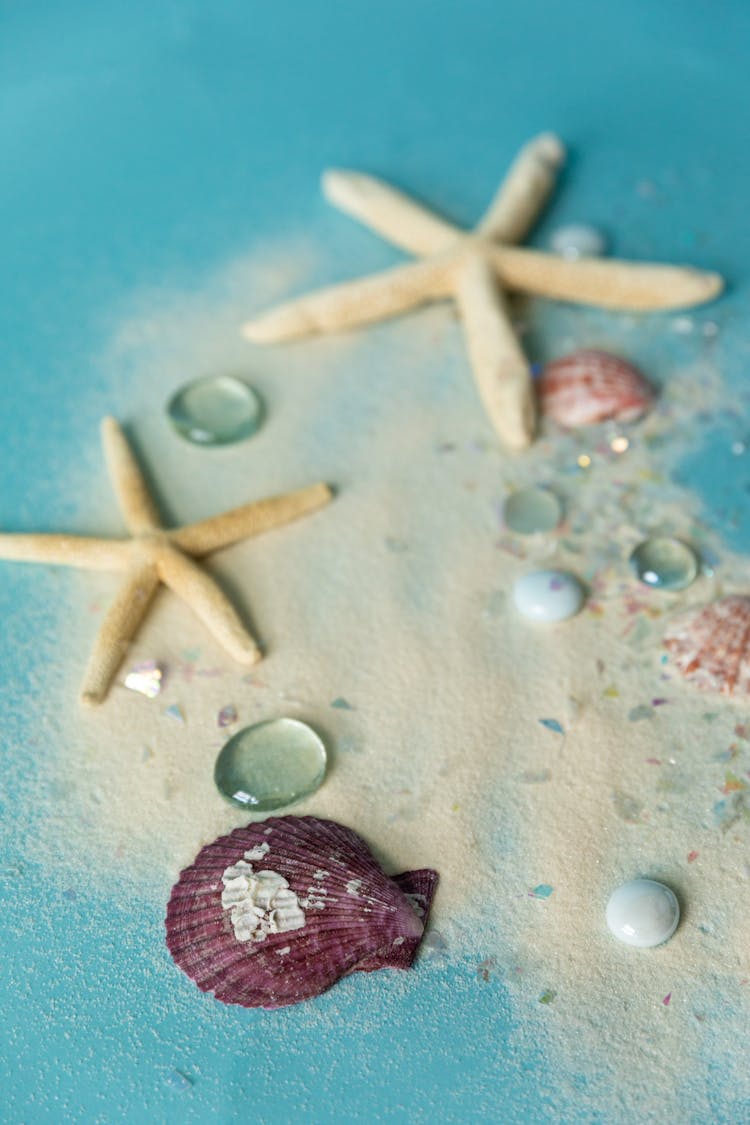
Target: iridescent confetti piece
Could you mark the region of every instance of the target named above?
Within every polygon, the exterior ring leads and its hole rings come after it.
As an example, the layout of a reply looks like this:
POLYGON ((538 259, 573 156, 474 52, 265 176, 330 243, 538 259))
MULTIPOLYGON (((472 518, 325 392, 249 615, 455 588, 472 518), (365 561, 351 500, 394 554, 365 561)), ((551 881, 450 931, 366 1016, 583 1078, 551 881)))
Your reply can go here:
POLYGON ((346 710, 356 710, 344 697, 336 697, 330 704, 331 708, 346 710))
POLYGON ((479 963, 476 970, 478 978, 485 982, 489 982, 493 972, 497 967, 497 961, 495 957, 488 957, 479 963))
POLYGON ((546 728, 556 733, 563 735, 565 733, 564 728, 559 721, 553 718, 544 718, 537 721, 546 728))
POLYGON ((694 850, 688 853, 687 860, 688 863, 693 863, 699 856, 699 852, 694 850))
POLYGON ((718 826, 725 832, 731 828, 741 819, 750 817, 750 808, 747 802, 747 794, 743 792, 734 792, 717 802, 713 808, 713 815, 718 826))
POLYGON ((445 956, 449 950, 449 946, 448 942, 440 932, 435 930, 430 930, 427 934, 422 943, 422 952, 423 956, 430 956, 434 958, 441 958, 445 956))
POLYGON ((665 1006, 669 1006, 672 998, 672 991, 663 998, 662 1003, 665 1006))
POLYGON ((630 722, 635 722, 653 718, 653 710, 646 704, 634 707, 628 714, 628 718, 630 722))
POLYGON ((548 899, 553 893, 553 886, 546 884, 540 884, 529 891, 529 896, 534 898, 543 899, 548 899))
POLYGON ((125 687, 152 699, 159 695, 162 688, 162 683, 164 675, 164 669, 153 660, 147 660, 137 663, 127 674, 124 681, 125 687))
POLYGON ((726 771, 725 778, 725 782, 721 790, 723 794, 727 795, 734 792, 739 792, 748 788, 748 784, 743 779, 739 777, 731 771, 726 771))
POLYGON ((238 714, 235 706, 230 704, 223 707, 217 714, 217 723, 220 728, 224 728, 235 724, 238 720, 238 714))
POLYGON ((550 989, 546 989, 539 995, 539 1003, 544 1004, 551 1004, 555 999, 557 994, 555 990, 550 989))
POLYGON ((180 706, 176 704, 173 704, 165 708, 164 714, 178 721, 183 724, 185 723, 185 716, 180 706))
POLYGON ((173 1068, 167 1077, 168 1084, 178 1089, 186 1090, 192 1088, 195 1082, 194 1077, 179 1068, 173 1068))

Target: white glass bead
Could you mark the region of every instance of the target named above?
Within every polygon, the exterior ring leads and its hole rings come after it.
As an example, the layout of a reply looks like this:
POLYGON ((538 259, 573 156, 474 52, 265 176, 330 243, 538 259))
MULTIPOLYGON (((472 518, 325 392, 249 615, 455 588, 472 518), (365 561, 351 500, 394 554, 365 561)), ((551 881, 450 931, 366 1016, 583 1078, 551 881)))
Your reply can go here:
POLYGON ((558 622, 574 616, 581 608, 585 599, 584 589, 578 579, 568 572, 556 570, 544 570, 529 573, 518 579, 514 587, 513 596, 516 607, 523 616, 530 620, 546 623, 558 622))
POLYGON ((680 909, 676 894, 668 887, 651 879, 636 879, 620 886, 612 893, 606 908, 606 922, 613 935, 626 944, 642 948, 648 948, 660 945, 671 937, 679 923, 680 909))
POLYGON ((584 224, 571 224, 557 228, 552 234, 549 243, 553 252, 569 259, 577 259, 587 257, 601 257, 606 251, 606 241, 603 234, 595 228, 584 224))

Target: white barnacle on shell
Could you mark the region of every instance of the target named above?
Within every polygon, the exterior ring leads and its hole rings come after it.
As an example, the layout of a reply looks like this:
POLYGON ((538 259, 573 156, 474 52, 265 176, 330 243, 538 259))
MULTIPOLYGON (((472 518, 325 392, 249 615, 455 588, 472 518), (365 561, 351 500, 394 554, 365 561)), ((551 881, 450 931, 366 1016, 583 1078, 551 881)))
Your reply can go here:
MULTIPOLYGON (((263 942, 268 935, 302 929, 305 924, 305 916, 296 895, 285 878, 276 872, 269 870, 254 871, 252 864, 244 858, 225 870, 222 877, 224 888, 221 898, 222 908, 229 912, 236 939, 241 942, 263 942)), ((244 854, 259 859, 269 850, 266 844, 244 854)))

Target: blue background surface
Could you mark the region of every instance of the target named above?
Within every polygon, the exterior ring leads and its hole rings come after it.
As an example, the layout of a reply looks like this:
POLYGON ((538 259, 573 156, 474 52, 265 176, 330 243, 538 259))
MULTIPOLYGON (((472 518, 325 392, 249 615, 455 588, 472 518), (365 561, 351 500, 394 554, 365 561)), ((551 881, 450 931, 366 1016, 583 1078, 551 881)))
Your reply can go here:
MULTIPOLYGON (((537 131, 554 128, 572 147, 571 165, 537 240, 562 220, 580 218, 607 226, 620 255, 689 261, 721 270, 733 286, 714 314, 723 324, 724 374, 741 399, 746 352, 741 339, 750 245, 746 190, 750 153, 744 129, 750 83, 746 61, 750 14, 746 4, 635 0, 626 4, 424 0, 336 3, 69 3, 0 6, 3 267, 0 476, 2 524, 15 529, 60 525, 65 511, 50 479, 82 445, 96 453, 95 421, 108 397, 108 373, 95 363, 119 305, 135 287, 178 280, 187 285, 270 234, 310 231, 331 250, 321 281, 391 263, 395 252, 326 207, 319 194, 319 172, 331 163, 377 172, 468 224, 480 214, 516 147, 537 131), (656 198, 642 198, 634 188, 641 178, 655 183, 656 198), (615 230, 610 199, 622 200, 615 230)), ((269 1015, 221 1008, 176 973, 163 947, 161 910, 148 901, 112 904, 48 878, 42 922, 31 932, 37 860, 24 849, 24 824, 12 815, 43 782, 31 771, 4 786, 1 893, 4 909, 2 1091, 5 1121, 471 1121, 580 1120, 570 1088, 563 1092, 541 1056, 518 1057, 503 1050, 511 1019, 500 981, 476 987, 476 963, 454 965, 432 956, 408 977, 370 976, 345 982, 319 1001, 314 1018, 303 1009, 269 1015)), ((0 671, 4 695, 31 697, 54 660, 43 611, 29 609, 27 577, 4 569, 0 603, 6 638, 0 671), (37 629, 38 650, 24 642, 37 629)), ((682 470, 689 485, 741 510, 750 484, 743 462, 729 456, 725 431, 688 456, 682 470)), ((9 712, 1 742, 5 756, 29 750, 28 714, 9 712)), ((734 548, 750 549, 750 524, 741 516, 728 532, 734 548)), ((718 1072, 715 1076, 716 1121, 728 1120, 718 1072)), ((604 1106, 587 1120, 615 1120, 604 1106)))

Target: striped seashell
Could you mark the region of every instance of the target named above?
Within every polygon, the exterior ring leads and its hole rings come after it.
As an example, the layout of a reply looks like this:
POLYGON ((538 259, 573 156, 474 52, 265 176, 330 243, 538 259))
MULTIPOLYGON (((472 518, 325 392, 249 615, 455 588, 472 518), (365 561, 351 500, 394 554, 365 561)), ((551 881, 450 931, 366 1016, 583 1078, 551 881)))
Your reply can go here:
POLYGON ((551 417, 562 426, 571 428, 588 425, 611 419, 621 422, 634 421, 647 411, 653 400, 653 392, 639 370, 623 359, 595 349, 581 349, 547 364, 544 368, 537 385, 537 391, 542 412, 551 417))
POLYGON ((351 972, 410 967, 419 948, 438 878, 434 870, 413 871, 390 878, 385 875, 362 839, 353 831, 338 824, 313 817, 284 816, 250 824, 205 846, 173 887, 166 915, 166 943, 176 963, 200 988, 225 1003, 273 1009, 314 997, 351 972))
POLYGON ((675 666, 692 683, 699 688, 728 694, 750 694, 750 597, 731 595, 683 616, 672 624, 664 638, 664 645, 672 655, 675 666))

